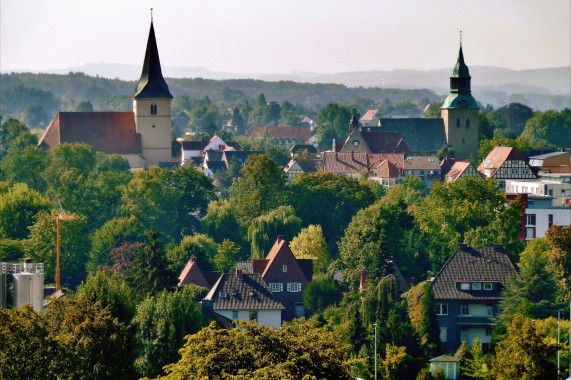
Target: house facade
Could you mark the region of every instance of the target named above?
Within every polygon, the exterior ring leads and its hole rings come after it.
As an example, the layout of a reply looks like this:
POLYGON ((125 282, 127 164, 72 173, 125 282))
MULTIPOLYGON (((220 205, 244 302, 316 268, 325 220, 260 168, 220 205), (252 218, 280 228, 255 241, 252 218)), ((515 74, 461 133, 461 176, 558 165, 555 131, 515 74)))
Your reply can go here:
POLYGON ((571 208, 567 205, 554 206, 554 198, 549 196, 532 195, 528 195, 526 203, 524 224, 525 238, 527 240, 544 237, 548 229, 553 225, 566 226, 571 225, 571 208))
POLYGON ((524 180, 537 180, 538 177, 533 169, 528 165, 523 157, 519 154, 515 148, 511 147, 497 146, 490 152, 476 170, 486 178, 495 178, 504 190, 506 186, 506 180, 524 180))
POLYGON ((472 248, 462 243, 434 278, 432 287, 434 294, 436 312, 440 328, 440 338, 443 352, 455 352, 464 339, 471 344, 475 338, 479 339, 486 350, 490 342, 493 325, 492 319, 500 312, 498 306, 502 292, 508 285, 508 278, 518 276, 517 268, 505 251, 500 245, 482 248, 472 248))
POLYGON ((269 288, 276 298, 284 307, 282 318, 285 321, 290 321, 297 318, 306 316, 306 311, 303 305, 303 292, 312 279, 313 271, 313 263, 311 259, 297 259, 289 247, 284 236, 280 235, 269 252, 265 259, 256 259, 252 260, 252 271, 259 274, 267 283, 269 288))

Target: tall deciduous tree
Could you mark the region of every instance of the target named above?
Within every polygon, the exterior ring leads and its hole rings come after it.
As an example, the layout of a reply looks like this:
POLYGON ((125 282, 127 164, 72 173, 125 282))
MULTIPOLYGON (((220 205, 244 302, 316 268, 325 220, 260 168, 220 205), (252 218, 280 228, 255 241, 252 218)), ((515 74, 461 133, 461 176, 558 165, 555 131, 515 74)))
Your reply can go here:
POLYGON ((47 156, 45 152, 32 144, 23 148, 13 147, 8 149, 5 155, 0 162, 0 177, 12 183, 26 183, 29 187, 42 192, 46 190, 46 182, 41 174, 45 169, 47 162, 47 156))
POLYGON ((266 254, 274 243, 278 235, 285 235, 287 240, 291 239, 301 230, 301 220, 295 214, 293 207, 289 206, 281 206, 257 218, 252 221, 248 230, 248 239, 251 244, 251 255, 253 259, 259 259, 264 258, 266 254))
POLYGON ((179 245, 170 250, 167 254, 171 267, 174 273, 177 274, 182 270, 190 258, 194 256, 197 260, 199 267, 203 270, 208 270, 213 268, 213 261, 218 249, 218 245, 210 236, 203 234, 197 234, 192 236, 185 236, 179 245))
POLYGON ((207 215, 201 220, 201 232, 210 236, 218 243, 222 243, 225 238, 235 242, 240 242, 241 238, 240 229, 240 225, 237 218, 237 212, 234 206, 226 200, 221 200, 209 203, 207 215))
POLYGON ((432 186, 429 194, 419 206, 413 206, 411 210, 427 238, 425 243, 430 257, 433 270, 439 269, 460 243, 467 241, 476 243, 478 247, 483 241, 486 245, 495 244, 502 244, 510 254, 515 254, 520 251, 522 243, 517 239, 521 232, 521 214, 523 210, 522 202, 515 202, 508 204, 499 190, 499 186, 495 181, 469 177, 455 182, 441 182, 432 186))
POLYGON ((421 337, 421 342, 423 345, 428 356, 433 356, 438 353, 440 344, 440 331, 437 317, 435 311, 434 293, 433 292, 431 283, 427 282, 425 285, 425 291, 421 299, 422 315, 420 321, 420 330, 419 334, 421 337))
POLYGON ((339 342, 334 334, 323 328, 319 328, 307 322, 284 324, 280 329, 275 329, 253 323, 242 323, 236 328, 228 330, 216 328, 214 324, 187 338, 187 342, 181 352, 182 356, 181 360, 168 366, 166 379, 232 377, 263 379, 271 378, 296 379, 325 378, 334 380, 350 378, 346 350, 348 346, 339 342))
POLYGON ((558 298, 560 302, 571 302, 571 226, 563 226, 553 225, 548 230, 545 237, 551 248, 548 254, 549 267, 554 274, 554 278, 556 282, 558 290, 558 298))
POLYGON ((334 139, 338 142, 346 141, 345 140, 349 133, 349 124, 352 114, 350 108, 334 103, 330 103, 320 111, 317 117, 317 137, 320 149, 324 151, 331 149, 332 140, 334 139))
POLYGON ((293 239, 289 245, 296 258, 303 259, 312 259, 314 271, 322 271, 326 270, 329 263, 329 248, 323 236, 323 232, 321 226, 310 225, 306 228, 302 229, 298 235, 293 239))
POLYGON ((529 138, 534 143, 542 146, 563 147, 571 146, 571 110, 566 109, 560 112, 549 110, 544 112, 536 111, 533 117, 528 120, 522 135, 529 138))
POLYGON ((163 290, 155 296, 147 298, 138 305, 133 324, 136 328, 137 359, 135 361, 135 367, 140 376, 153 377, 163 374, 162 368, 166 365, 180 359, 179 349, 183 346, 184 339, 187 334, 193 334, 200 330, 202 323, 202 316, 196 305, 198 294, 193 286, 185 286, 172 293, 163 290))
POLYGON ((0 195, 0 235, 12 239, 23 239, 28 237, 29 233, 28 228, 34 224, 36 215, 41 211, 48 211, 52 205, 50 201, 38 192, 30 188, 25 184, 15 184, 7 193, 0 195))
POLYGON ((265 155, 250 155, 242 172, 243 177, 236 179, 230 190, 231 202, 235 204, 240 218, 245 221, 249 221, 285 203, 285 198, 286 174, 276 163, 265 155))
POLYGON ((123 210, 129 214, 134 216, 144 224, 147 229, 153 227, 168 239, 180 240, 183 235, 191 235, 198 227, 198 216, 206 213, 208 203, 216 198, 213 185, 207 177, 192 168, 179 168, 172 170, 165 170, 155 166, 143 171, 137 172, 127 186, 123 187, 123 210))
POLYGON ((552 360, 557 349, 557 343, 546 338, 546 332, 536 321, 519 315, 515 315, 508 329, 508 333, 505 339, 499 342, 496 349, 496 355, 491 372, 493 378, 500 380, 533 378, 534 379, 552 379, 557 378, 556 367, 552 360))
POLYGON ((289 204, 293 205, 298 216, 302 219, 304 226, 313 225, 321 225, 324 237, 329 246, 333 249, 354 216, 358 211, 374 203, 376 197, 370 187, 356 180, 346 177, 323 172, 299 175, 290 186, 289 197, 289 204))
POLYGON ((230 271, 234 267, 240 256, 240 246, 237 244, 227 239, 225 239, 219 246, 216 254, 213 259, 215 268, 223 273, 230 271))

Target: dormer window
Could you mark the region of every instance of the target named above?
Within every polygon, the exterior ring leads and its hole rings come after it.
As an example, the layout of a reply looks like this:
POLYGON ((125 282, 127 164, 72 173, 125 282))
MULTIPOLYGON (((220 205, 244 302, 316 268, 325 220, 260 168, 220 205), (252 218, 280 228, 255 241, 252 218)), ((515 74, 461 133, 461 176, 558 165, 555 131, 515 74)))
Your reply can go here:
POLYGON ((472 290, 481 290, 481 283, 472 283, 472 290))
POLYGON ((150 109, 151 116, 152 115, 157 115, 157 105, 155 104, 151 104, 150 109))
POLYGON ((490 283, 484 283, 484 290, 492 290, 492 284, 490 283))
POLYGON ((470 290, 470 283, 460 283, 460 289, 463 290, 470 290))

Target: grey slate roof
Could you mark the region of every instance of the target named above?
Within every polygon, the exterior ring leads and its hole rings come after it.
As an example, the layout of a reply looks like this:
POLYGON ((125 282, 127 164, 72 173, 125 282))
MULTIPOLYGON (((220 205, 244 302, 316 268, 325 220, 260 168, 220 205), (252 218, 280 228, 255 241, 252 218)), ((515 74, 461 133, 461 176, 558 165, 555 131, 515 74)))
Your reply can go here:
POLYGON ((519 276, 517 268, 505 251, 500 245, 495 245, 491 247, 479 248, 468 247, 462 243, 460 246, 444 265, 436 276, 433 281, 434 299, 484 300, 497 300, 501 298, 501 290, 508 286, 508 277, 519 276), (486 282, 500 284, 499 289, 495 290, 459 290, 458 282, 486 282))
POLYGON ((380 120, 380 128, 371 129, 371 131, 375 130, 390 131, 395 131, 399 133, 408 147, 413 152, 436 152, 442 148, 447 143, 445 134, 444 121, 440 118, 384 118, 380 120))
POLYGON ((205 299, 213 301, 213 310, 281 310, 285 308, 282 305, 271 292, 266 283, 263 279, 260 274, 247 274, 243 273, 240 278, 235 274, 223 274, 209 292, 205 299), (226 294, 223 298, 221 293, 226 294))
POLYGON ((206 165, 213 173, 222 172, 226 171, 227 169, 226 163, 223 161, 217 161, 209 160, 211 161, 206 161, 206 165))

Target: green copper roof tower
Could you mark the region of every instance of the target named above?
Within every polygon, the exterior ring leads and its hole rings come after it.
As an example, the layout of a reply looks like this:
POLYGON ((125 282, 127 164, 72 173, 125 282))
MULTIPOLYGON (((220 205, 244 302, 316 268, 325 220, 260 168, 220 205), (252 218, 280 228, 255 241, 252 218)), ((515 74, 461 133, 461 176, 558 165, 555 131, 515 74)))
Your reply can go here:
POLYGON ((153 24, 152 20, 150 29, 142 73, 135 92, 132 98, 134 99, 147 98, 173 98, 170 92, 167 84, 163 77, 161 69, 158 51, 153 24))
POLYGON ((457 62, 450 78, 450 92, 443 105, 442 108, 479 108, 478 104, 471 94, 471 79, 467 65, 465 64, 461 43, 457 62))

